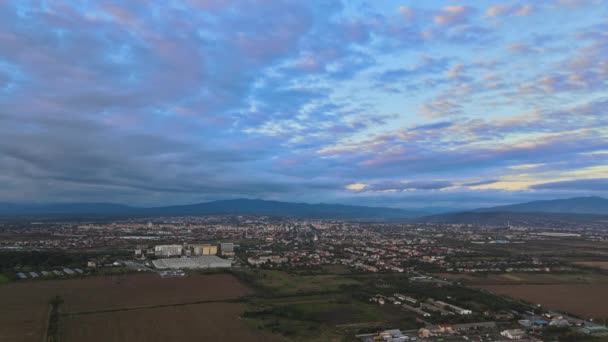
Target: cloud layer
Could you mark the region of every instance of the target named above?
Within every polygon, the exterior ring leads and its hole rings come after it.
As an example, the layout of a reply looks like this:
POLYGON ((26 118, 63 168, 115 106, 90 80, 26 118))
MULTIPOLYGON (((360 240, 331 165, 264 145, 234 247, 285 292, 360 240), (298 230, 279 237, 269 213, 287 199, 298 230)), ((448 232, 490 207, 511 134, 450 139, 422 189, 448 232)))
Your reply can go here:
POLYGON ((592 194, 607 195, 608 119, 608 7, 604 0, 582 1, 567 0, 462 2, 449 4, 413 2, 399 6, 376 2, 274 1, 251 0, 123 1, 97 3, 16 1, 0 1, 0 182, 3 186, 0 201, 107 201, 151 205, 241 197, 396 206, 475 206, 531 199, 592 194))

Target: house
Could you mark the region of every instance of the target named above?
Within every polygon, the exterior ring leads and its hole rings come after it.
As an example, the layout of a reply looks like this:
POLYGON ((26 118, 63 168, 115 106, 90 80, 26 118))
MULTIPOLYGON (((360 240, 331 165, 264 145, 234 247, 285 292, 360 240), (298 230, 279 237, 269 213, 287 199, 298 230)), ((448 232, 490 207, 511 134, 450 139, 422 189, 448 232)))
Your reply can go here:
POLYGON ((431 314, 422 310, 418 308, 413 307, 406 304, 402 304, 402 307, 407 310, 411 311, 423 317, 430 317, 431 315, 431 314))
POLYGON ((517 340, 521 339, 525 336, 525 332, 523 330, 519 329, 508 329, 510 330, 505 330, 500 333, 502 337, 503 336, 509 338, 507 339, 517 340))
POLYGON ((589 325, 580 329, 581 332, 585 334, 597 337, 603 337, 608 336, 608 328, 604 326, 596 325, 589 325))
POLYGON ((468 309, 466 309, 441 301, 435 301, 432 303, 436 306, 449 309, 460 315, 471 315, 472 311, 468 309))

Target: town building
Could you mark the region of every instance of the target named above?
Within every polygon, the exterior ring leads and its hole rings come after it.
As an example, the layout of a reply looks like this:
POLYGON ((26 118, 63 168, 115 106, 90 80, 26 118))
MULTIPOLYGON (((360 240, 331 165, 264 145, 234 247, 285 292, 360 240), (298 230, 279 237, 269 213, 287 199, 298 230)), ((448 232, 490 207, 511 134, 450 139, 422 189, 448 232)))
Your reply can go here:
POLYGON ((214 245, 204 244, 192 244, 194 245, 189 245, 189 249, 190 248, 192 252, 191 254, 196 256, 205 255, 216 255, 217 253, 218 247, 214 245))
POLYGON ((234 243, 220 243, 220 252, 222 256, 234 256, 234 243))

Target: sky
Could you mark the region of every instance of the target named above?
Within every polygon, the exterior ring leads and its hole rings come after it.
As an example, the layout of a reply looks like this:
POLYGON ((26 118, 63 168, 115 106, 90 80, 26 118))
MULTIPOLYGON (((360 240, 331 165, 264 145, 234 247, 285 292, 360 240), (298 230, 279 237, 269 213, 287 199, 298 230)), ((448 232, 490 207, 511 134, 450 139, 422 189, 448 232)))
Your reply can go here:
POLYGON ((250 198, 318 203, 338 203, 407 208, 438 207, 471 208, 541 199, 608 195, 608 0, 399 1, 193 0, 50 1, 0 0, 0 202, 112 202, 136 205, 185 204, 219 199, 250 198))

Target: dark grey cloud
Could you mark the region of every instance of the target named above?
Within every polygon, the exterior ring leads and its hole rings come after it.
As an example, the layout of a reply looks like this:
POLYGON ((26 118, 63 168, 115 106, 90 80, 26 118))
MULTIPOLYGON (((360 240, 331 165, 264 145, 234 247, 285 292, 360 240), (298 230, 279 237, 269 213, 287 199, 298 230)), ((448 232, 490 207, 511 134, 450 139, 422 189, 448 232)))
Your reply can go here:
POLYGON ((452 182, 446 181, 414 181, 412 182, 404 183, 405 189, 428 190, 435 190, 447 188, 452 186, 453 184, 452 182))
MULTIPOLYGON (((522 163, 545 163, 547 168, 573 169, 599 165, 603 162, 591 152, 606 148, 606 98, 598 93, 605 89, 605 24, 594 23, 581 33, 575 54, 560 52, 561 59, 548 70, 520 75, 523 55, 512 61, 477 60, 503 50, 500 29, 480 19, 484 12, 475 6, 426 5, 392 12, 372 3, 362 6, 344 2, 186 0, 182 2, 25 2, 0 0, 0 182, 4 187, 0 199, 27 201, 73 200, 166 203, 220 198, 255 197, 291 200, 345 199, 344 179, 372 184, 375 190, 399 189, 431 193, 471 179, 498 179, 510 166, 522 163), (495 109, 496 98, 510 102, 520 87, 524 104, 541 103, 530 117, 522 118, 495 109), (576 99, 577 107, 547 105, 546 97, 591 93, 592 100, 576 99), (528 144, 505 145, 515 133, 529 138, 528 144), (432 119, 421 117, 414 107, 424 107, 432 119), (514 75, 484 75, 508 68, 514 75), (449 113, 450 119, 433 119, 449 113)), ((524 43, 542 45, 543 51, 558 52, 561 34, 549 41, 537 35, 524 43)))
POLYGON ((443 121, 444 122, 440 122, 429 124, 417 126, 411 129, 411 130, 416 131, 421 131, 438 130, 450 127, 454 124, 453 122, 443 121))
POLYGON ((436 180, 429 181, 420 181, 398 182, 388 181, 376 183, 371 184, 370 187, 364 190, 379 191, 384 191, 393 190, 397 191, 412 190, 438 190, 448 188, 454 185, 451 181, 436 180))
POLYGON ((533 185, 532 188, 536 190, 563 190, 586 191, 601 191, 603 192, 608 191, 608 178, 598 178, 596 179, 583 179, 568 181, 552 182, 533 185))
POLYGON ((485 181, 481 181, 469 183, 463 184, 465 186, 471 186, 469 187, 476 186, 492 184, 498 182, 498 180, 483 180, 485 181))

